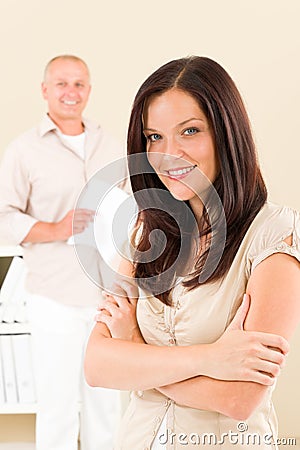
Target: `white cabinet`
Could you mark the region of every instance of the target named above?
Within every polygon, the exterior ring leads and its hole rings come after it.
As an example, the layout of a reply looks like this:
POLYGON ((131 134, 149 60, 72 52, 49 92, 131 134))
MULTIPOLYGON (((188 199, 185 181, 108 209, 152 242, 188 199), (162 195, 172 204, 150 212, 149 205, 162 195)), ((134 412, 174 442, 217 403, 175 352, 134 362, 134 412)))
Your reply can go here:
POLYGON ((0 414, 24 414, 36 412, 36 401, 34 385, 34 380, 32 360, 30 327, 27 321, 26 312, 26 293, 24 289, 25 268, 22 257, 22 247, 10 247, 0 246, 0 281, 1 285, 0 290, 0 414))

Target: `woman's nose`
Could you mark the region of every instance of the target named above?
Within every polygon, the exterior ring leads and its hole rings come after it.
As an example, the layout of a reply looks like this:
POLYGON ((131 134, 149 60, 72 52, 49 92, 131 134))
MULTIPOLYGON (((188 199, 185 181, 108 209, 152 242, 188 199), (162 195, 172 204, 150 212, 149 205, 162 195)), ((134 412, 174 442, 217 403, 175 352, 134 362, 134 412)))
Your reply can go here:
POLYGON ((165 138, 162 148, 162 150, 165 155, 169 155, 172 157, 179 158, 183 156, 184 152, 184 151, 181 146, 177 139, 175 137, 165 138))

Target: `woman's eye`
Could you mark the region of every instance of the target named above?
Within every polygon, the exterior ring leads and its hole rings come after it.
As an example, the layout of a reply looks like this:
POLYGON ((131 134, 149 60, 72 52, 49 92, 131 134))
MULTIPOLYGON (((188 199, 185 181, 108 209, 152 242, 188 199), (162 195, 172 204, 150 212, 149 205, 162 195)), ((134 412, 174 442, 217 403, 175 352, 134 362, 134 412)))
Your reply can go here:
POLYGON ((188 135, 193 135, 199 132, 199 130, 197 128, 193 127, 186 129, 183 134, 188 135))
POLYGON ((147 136, 147 139, 152 142, 153 142, 157 141, 161 139, 161 136, 159 134, 155 133, 152 134, 147 136))

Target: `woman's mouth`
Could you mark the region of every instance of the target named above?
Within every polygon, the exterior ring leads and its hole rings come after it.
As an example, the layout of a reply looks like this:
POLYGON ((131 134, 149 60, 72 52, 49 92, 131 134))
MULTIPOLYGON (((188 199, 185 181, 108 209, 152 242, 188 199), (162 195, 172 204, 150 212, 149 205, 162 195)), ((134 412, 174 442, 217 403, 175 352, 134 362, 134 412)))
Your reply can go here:
POLYGON ((177 180, 179 180, 183 178, 187 175, 197 167, 197 165, 193 165, 191 166, 185 167, 167 170, 163 171, 169 176, 167 177, 177 180))

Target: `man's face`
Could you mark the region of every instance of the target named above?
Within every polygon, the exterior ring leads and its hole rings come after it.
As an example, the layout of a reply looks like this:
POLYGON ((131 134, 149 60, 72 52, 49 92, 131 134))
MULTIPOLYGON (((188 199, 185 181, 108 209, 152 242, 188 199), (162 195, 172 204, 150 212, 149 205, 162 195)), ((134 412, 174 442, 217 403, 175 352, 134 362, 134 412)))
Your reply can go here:
POLYGON ((57 59, 51 63, 45 76, 45 80, 42 84, 42 93, 44 98, 48 104, 48 111, 51 118, 56 122, 72 120, 81 120, 82 114, 88 100, 91 87, 87 68, 82 62, 73 60, 63 59, 57 59))

